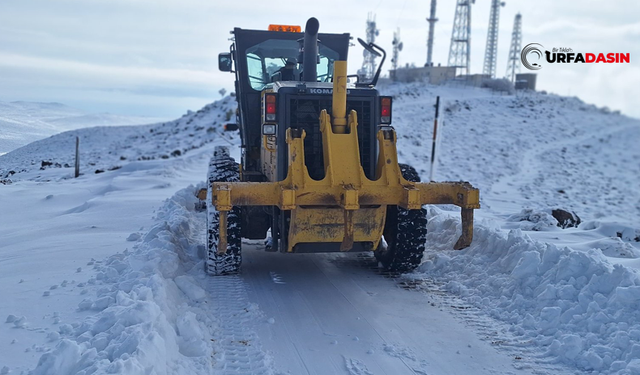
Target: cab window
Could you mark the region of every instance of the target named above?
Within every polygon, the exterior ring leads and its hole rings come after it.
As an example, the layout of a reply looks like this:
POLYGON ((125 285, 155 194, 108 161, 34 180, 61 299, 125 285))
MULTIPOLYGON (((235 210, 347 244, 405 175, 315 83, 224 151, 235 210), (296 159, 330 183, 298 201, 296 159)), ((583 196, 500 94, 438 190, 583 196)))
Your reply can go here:
MULTIPOLYGON (((263 90, 268 83, 278 80, 299 81, 302 73, 302 66, 298 64, 297 60, 298 56, 299 43, 294 40, 284 40, 270 39, 248 48, 246 51, 246 55, 248 74, 248 79, 252 88, 259 91, 263 90)), ((333 63, 339 57, 338 53, 320 43, 318 47, 319 53, 319 63, 317 66, 317 76, 319 82, 328 82, 332 81, 333 63)))

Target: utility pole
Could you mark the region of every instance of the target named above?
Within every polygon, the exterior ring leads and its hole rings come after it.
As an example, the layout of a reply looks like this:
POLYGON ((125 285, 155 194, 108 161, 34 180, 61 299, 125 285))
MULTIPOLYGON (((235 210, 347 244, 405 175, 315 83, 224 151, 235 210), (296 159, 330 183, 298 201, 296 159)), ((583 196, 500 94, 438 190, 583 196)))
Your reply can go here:
POLYGON ((461 73, 466 75, 470 74, 470 50, 471 28, 471 5, 476 0, 458 0, 457 2, 451 40, 448 62, 449 67, 456 67, 456 71, 460 70, 461 73))
POLYGON ((489 78, 495 78, 496 74, 498 40, 499 20, 500 8, 506 4, 498 0, 492 0, 488 31, 486 45, 484 61, 483 74, 491 77, 489 78))
POLYGON ((516 73, 520 71, 520 55, 522 39, 522 17, 519 12, 514 19, 514 24, 512 34, 508 63, 507 69, 506 78, 511 80, 511 82, 515 84, 516 73))
POLYGON ((429 28, 427 44, 427 59, 426 66, 430 66, 433 64, 432 59, 434 33, 435 23, 439 20, 435 17, 436 11, 436 0, 431 0, 430 11, 430 17, 426 19, 429 24, 429 28))

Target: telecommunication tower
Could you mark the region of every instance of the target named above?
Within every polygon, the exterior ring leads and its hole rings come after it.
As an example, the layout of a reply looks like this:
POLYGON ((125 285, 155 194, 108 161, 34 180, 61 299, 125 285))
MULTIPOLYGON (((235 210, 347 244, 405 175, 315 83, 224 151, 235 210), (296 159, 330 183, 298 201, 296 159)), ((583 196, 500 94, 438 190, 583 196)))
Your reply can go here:
POLYGON ((520 56, 522 37, 522 17, 520 13, 515 16, 512 34, 507 70, 506 78, 511 80, 512 83, 515 83, 516 72, 520 72, 520 56))
POLYGON ((448 65, 452 67, 457 67, 456 71, 460 70, 460 73, 469 74, 470 64, 470 50, 471 28, 471 5, 476 0, 458 0, 457 3, 453 27, 449 54, 448 61, 448 65))
MULTIPOLYGON (((358 70, 358 74, 362 80, 368 81, 372 79, 375 73, 376 64, 375 60, 377 56, 371 53, 364 49, 363 54, 364 58, 362 68, 358 70)), ((370 12, 366 23, 367 26, 366 31, 366 43, 375 43, 375 37, 379 35, 379 31, 376 26, 375 15, 370 12)))
POLYGON ((436 0, 431 0, 430 11, 430 16, 426 19, 429 24, 429 28, 427 44, 427 59, 426 66, 431 66, 433 62, 432 61, 433 44, 434 32, 435 23, 439 20, 435 17, 436 11, 436 0))
POLYGON ((392 43, 393 47, 392 60, 391 58, 392 68, 392 72, 391 77, 394 82, 396 79, 396 72, 398 67, 398 63, 399 53, 403 48, 403 44, 400 38, 400 30, 399 27, 395 33, 394 31, 394 37, 392 43))
POLYGON ((491 8, 485 53, 484 61, 483 74, 495 79, 496 73, 497 57, 498 37, 499 21, 500 7, 505 5, 505 3, 498 0, 492 0, 491 8))

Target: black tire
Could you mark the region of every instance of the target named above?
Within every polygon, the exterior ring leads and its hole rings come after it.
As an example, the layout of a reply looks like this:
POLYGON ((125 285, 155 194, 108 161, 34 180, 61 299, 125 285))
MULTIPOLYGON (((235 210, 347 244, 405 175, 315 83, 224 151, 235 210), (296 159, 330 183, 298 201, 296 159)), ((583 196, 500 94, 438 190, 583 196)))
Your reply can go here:
MULTIPOLYGON (((413 271, 421 263, 425 247, 427 228, 427 213, 424 208, 413 210, 407 210, 397 206, 388 206, 387 211, 387 216, 383 236, 386 244, 382 241, 374 253, 377 260, 386 271, 402 273, 413 271)), ((414 168, 405 164, 399 164, 403 176, 406 180, 414 182, 420 182, 420 177, 414 168)))
POLYGON ((209 165, 208 180, 207 209, 207 236, 206 240, 207 246, 207 255, 205 261, 205 271, 211 275, 223 275, 234 274, 238 272, 242 263, 241 248, 241 211, 239 207, 235 207, 228 213, 227 220, 227 251, 223 254, 218 254, 219 229, 220 221, 220 214, 211 203, 211 186, 212 182, 235 182, 239 181, 239 166, 230 155, 227 147, 217 146, 214 151, 214 154, 209 165))

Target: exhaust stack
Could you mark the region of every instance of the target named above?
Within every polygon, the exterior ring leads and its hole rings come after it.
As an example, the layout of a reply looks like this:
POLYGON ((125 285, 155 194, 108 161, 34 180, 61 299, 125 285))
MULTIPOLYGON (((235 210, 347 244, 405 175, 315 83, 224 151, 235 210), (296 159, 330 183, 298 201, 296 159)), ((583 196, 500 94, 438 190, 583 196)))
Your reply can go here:
POLYGON ((307 21, 305 28, 303 46, 303 81, 308 82, 317 82, 317 69, 318 47, 318 39, 319 21, 313 17, 307 21))

